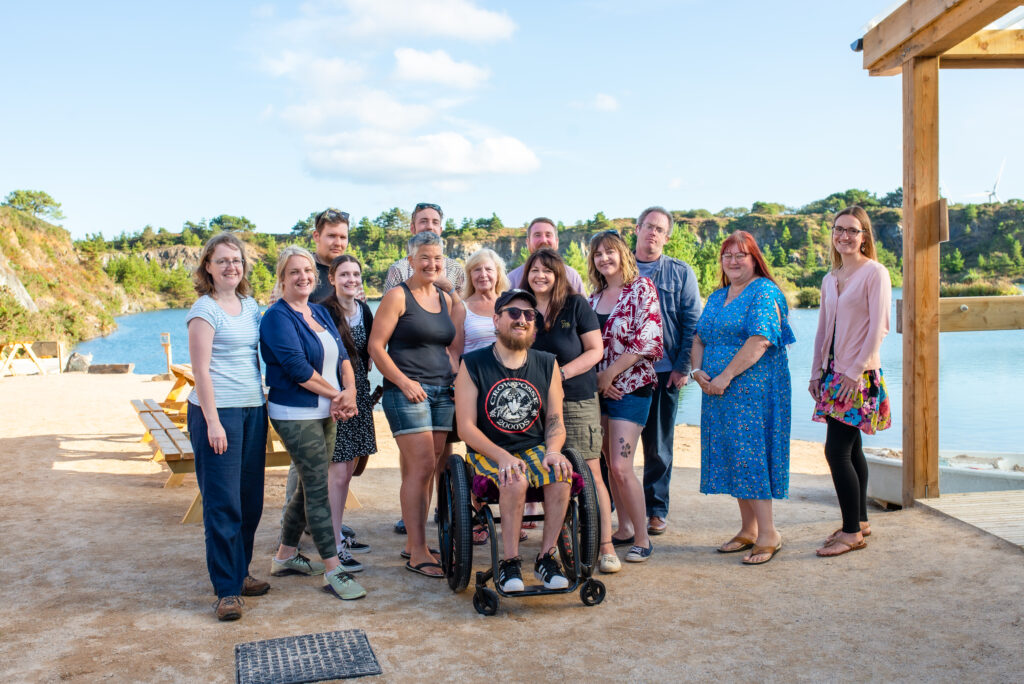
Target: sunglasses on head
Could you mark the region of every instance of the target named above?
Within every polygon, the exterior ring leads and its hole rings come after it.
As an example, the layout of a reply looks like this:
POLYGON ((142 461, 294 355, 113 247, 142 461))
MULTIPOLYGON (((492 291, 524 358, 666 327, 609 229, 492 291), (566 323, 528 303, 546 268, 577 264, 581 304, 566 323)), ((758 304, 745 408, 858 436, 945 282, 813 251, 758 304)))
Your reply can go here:
POLYGON ((440 214, 442 213, 441 207, 437 204, 433 203, 417 203, 414 210, 416 212, 426 209, 432 209, 436 211, 440 214))
POLYGON ((337 223, 343 222, 347 224, 349 221, 350 217, 349 213, 332 208, 329 208, 317 214, 315 220, 316 225, 319 226, 322 222, 337 223))
POLYGON ((514 321, 518 321, 522 316, 526 322, 533 322, 536 318, 538 312, 534 309, 523 309, 515 306, 502 309, 500 313, 508 313, 509 317, 514 321))

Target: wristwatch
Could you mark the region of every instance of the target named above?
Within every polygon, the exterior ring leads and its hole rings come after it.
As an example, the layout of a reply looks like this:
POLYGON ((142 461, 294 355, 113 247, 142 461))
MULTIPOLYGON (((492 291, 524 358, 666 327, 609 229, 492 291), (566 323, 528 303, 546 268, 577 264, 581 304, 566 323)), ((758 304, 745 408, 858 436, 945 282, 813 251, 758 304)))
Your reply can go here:
POLYGON ((692 380, 695 380, 695 373, 696 373, 701 371, 700 367, 695 369, 691 369, 689 376, 692 380))

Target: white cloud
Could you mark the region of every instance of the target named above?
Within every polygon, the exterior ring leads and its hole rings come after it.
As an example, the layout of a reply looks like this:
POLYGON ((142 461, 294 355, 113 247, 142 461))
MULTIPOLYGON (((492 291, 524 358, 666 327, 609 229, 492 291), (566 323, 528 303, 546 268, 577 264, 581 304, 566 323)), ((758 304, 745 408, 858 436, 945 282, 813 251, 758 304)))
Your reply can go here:
POLYGON ((342 177, 355 182, 376 182, 443 181, 470 177, 481 174, 519 174, 531 172, 540 166, 536 156, 524 143, 511 136, 497 136, 474 141, 459 133, 449 131, 416 136, 410 136, 369 129, 308 138, 310 149, 308 157, 310 168, 319 173, 342 177))
POLYGON ((668 188, 674 190, 679 189, 683 187, 684 183, 683 178, 676 177, 671 179, 668 183, 668 188))
POLYGON ((363 65, 339 58, 320 57, 306 53, 297 53, 285 49, 277 58, 265 58, 262 63, 263 70, 276 77, 286 77, 301 84, 317 95, 328 94, 344 86, 361 81, 366 77, 366 70, 363 65))
POLYGON ((436 83, 462 89, 474 89, 487 80, 491 74, 488 70, 466 62, 457 62, 443 50, 436 50, 431 53, 408 48, 400 48, 393 52, 396 60, 395 77, 401 80, 436 83))
POLYGON ((619 103, 616 98, 610 95, 602 93, 600 93, 595 96, 593 103, 594 108, 600 111, 615 111, 619 109, 619 103))
POLYGON ((436 108, 420 104, 403 104, 386 93, 358 87, 344 94, 336 93, 331 97, 312 99, 304 103, 287 107, 282 113, 282 117, 307 132, 319 131, 331 125, 353 120, 365 125, 386 130, 407 130, 416 129, 428 123, 436 117, 436 108))

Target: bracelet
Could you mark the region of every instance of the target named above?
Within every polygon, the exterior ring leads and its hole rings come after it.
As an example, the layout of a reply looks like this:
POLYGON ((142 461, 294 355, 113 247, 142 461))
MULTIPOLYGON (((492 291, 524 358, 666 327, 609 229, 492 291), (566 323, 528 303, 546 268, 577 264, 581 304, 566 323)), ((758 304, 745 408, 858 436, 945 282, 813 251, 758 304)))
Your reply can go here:
POLYGON ((562 381, 565 382, 566 378, 565 375, 564 368, 560 367, 559 369, 560 375, 562 381))
POLYGON ((697 368, 695 369, 691 369, 690 373, 689 374, 690 378, 695 380, 695 373, 699 372, 703 369, 697 368))

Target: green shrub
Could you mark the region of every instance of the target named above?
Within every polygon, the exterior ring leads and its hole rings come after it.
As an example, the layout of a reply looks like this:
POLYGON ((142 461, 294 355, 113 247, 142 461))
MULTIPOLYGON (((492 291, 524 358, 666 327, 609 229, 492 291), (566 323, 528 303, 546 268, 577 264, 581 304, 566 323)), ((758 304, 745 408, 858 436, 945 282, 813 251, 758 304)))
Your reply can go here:
POLYGON ((1009 281, 1002 279, 994 280, 981 280, 970 282, 944 284, 940 286, 940 296, 947 297, 990 296, 1021 295, 1019 288, 1009 281))
POLYGON ((814 308, 820 306, 820 289, 811 287, 803 287, 798 290, 796 297, 798 307, 803 308, 814 308))

